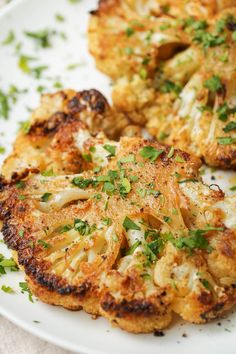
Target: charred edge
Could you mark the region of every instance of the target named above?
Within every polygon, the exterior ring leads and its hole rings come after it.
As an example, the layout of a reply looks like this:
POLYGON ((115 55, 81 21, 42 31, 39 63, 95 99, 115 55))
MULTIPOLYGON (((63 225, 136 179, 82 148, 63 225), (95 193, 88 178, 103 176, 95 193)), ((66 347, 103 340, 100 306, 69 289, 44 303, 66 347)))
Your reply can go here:
MULTIPOLYGON (((18 250, 19 246, 19 237, 16 226, 14 226, 10 224, 8 219, 6 219, 5 221, 4 219, 2 230, 4 241, 9 248, 14 250, 18 250)), ((10 214, 9 211, 7 216, 10 217, 10 214)))
POLYGON ((127 315, 131 315, 146 316, 146 317, 154 315, 157 312, 155 306, 151 303, 146 300, 134 300, 128 301, 124 299, 119 303, 118 304, 112 296, 107 296, 106 298, 101 304, 102 309, 106 312, 114 312, 116 317, 121 318, 126 316, 127 315))
POLYGON ((207 321, 208 320, 215 318, 219 315, 220 315, 221 312, 224 307, 224 303, 219 303, 215 305, 212 308, 205 312, 200 315, 200 316, 202 319, 207 321))
POLYGON ((88 281, 84 282, 78 286, 74 286, 66 284, 66 280, 54 274, 47 273, 47 265, 42 261, 40 262, 33 258, 33 250, 29 248, 22 251, 24 252, 19 252, 18 257, 19 264, 23 266, 27 275, 33 278, 34 281, 40 285, 46 288, 50 291, 55 291, 61 295, 72 295, 77 296, 82 299, 86 297, 92 288, 92 284, 88 281))
POLYGON ((68 102, 68 109, 70 114, 76 114, 82 112, 83 110, 90 109, 96 113, 100 114, 104 113, 108 104, 106 99, 101 93, 96 90, 92 89, 93 90, 87 90, 80 92, 68 102))
POLYGON ((22 172, 21 173, 15 172, 12 173, 11 180, 9 183, 9 185, 15 184, 17 182, 21 180, 27 178, 30 173, 34 174, 38 174, 40 172, 39 169, 35 168, 28 168, 26 169, 22 172))
POLYGON ((66 121, 68 116, 63 112, 57 112, 51 116, 48 120, 37 122, 31 126, 30 130, 28 134, 28 135, 37 136, 45 136, 50 135, 56 133, 60 126, 66 121))

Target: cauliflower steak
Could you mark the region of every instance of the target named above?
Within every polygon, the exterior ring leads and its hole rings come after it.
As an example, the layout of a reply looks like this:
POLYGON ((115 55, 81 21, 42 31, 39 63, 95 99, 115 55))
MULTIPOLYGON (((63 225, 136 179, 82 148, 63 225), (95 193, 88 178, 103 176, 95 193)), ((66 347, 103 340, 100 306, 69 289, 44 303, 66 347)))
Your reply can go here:
POLYGON ((235 168, 236 164, 235 81, 235 60, 236 46, 235 42, 236 16, 236 1, 178 1, 178 5, 175 1, 112 1, 102 0, 99 5, 98 10, 92 13, 88 33, 91 54, 96 58, 97 67, 108 75, 114 80, 113 91, 113 102, 117 110, 124 113, 135 124, 146 127, 151 135, 160 141, 172 145, 201 157, 208 165, 223 168, 235 168))
MULTIPOLYGON (((102 134, 91 134, 83 122, 72 120, 71 140, 67 148, 77 146, 77 157, 81 159, 77 173, 61 173, 50 175, 44 173, 24 174, 21 180, 2 183, 0 197, 0 217, 3 223, 2 230, 6 244, 15 252, 18 264, 25 273, 31 290, 42 301, 74 310, 83 309, 89 313, 106 317, 113 324, 133 333, 145 333, 168 327, 175 312, 186 320, 195 323, 203 323, 226 312, 236 302, 236 269, 235 254, 236 250, 235 197, 226 198, 220 189, 215 190, 203 184, 199 175, 200 160, 182 151, 136 137, 124 137, 117 141, 110 140, 102 134)), ((59 160, 56 152, 50 156, 52 165, 59 160)), ((66 148, 61 142, 59 135, 54 143, 66 148)))

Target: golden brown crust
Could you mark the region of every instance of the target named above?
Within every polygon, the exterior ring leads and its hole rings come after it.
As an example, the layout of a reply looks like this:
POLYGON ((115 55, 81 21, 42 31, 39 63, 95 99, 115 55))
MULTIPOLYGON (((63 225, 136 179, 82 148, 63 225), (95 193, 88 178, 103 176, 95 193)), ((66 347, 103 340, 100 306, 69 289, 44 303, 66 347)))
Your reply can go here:
POLYGON ((17 252, 18 264, 25 273, 32 292, 44 302, 65 307, 74 310, 82 308, 89 313, 103 315, 113 324, 125 330, 136 333, 146 333, 167 327, 171 322, 173 311, 188 321, 196 323, 203 323, 226 312, 235 302, 236 267, 234 257, 236 250, 236 238, 235 227, 229 227, 229 221, 224 210, 235 204, 235 200, 225 198, 222 191, 214 191, 202 184, 197 172, 201 164, 199 159, 179 150, 174 150, 155 142, 136 137, 124 137, 118 142, 110 141, 102 135, 91 136, 79 121, 73 119, 65 138, 58 136, 57 144, 61 147, 75 133, 86 138, 78 149, 82 161, 84 152, 91 153, 91 160, 80 175, 65 175, 49 177, 38 175, 23 180, 21 185, 12 183, 3 185, 0 197, 0 218, 4 221, 2 230, 6 244, 17 252), (99 151, 105 147, 109 146, 115 148, 113 156, 107 154, 101 162, 102 168, 94 173, 99 151), (134 222, 137 233, 124 226, 126 218, 134 222), (195 242, 199 238, 198 242, 191 250, 191 242, 195 242), (235 270, 227 277, 228 268, 235 270), (181 242, 188 244, 190 238, 190 246, 183 246, 181 242), (143 150, 152 155, 143 155, 143 150), (153 160, 152 153, 156 154, 153 160))
POLYGON ((235 124, 234 100, 235 92, 234 84, 235 80, 234 68, 236 48, 232 33, 235 27, 236 7, 236 1, 181 1, 177 3, 173 1, 150 1, 146 7, 143 1, 102 1, 97 11, 92 14, 88 33, 91 53, 95 57, 98 68, 114 79, 113 92, 113 99, 114 105, 118 111, 124 112, 133 123, 147 127, 148 131, 159 140, 195 154, 203 159, 208 165, 225 169, 236 168, 235 128, 227 131, 229 123, 235 124), (216 76, 221 80, 222 90, 212 92, 204 86, 208 80, 216 76), (219 118, 219 112, 224 109, 229 117, 219 118), (145 16, 147 12, 149 17, 145 16))

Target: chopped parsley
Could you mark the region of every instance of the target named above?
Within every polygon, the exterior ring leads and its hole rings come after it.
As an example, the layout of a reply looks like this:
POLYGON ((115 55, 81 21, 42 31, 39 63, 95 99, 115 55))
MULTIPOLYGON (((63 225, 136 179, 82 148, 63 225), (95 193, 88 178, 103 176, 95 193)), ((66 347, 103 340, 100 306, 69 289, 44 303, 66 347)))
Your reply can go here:
POLYGON ((107 144, 102 147, 111 154, 108 156, 112 157, 110 156, 115 156, 116 152, 116 146, 111 145, 107 144))
POLYGON ((51 247, 50 244, 49 244, 43 240, 40 239, 37 241, 39 245, 40 245, 45 249, 47 249, 51 247))
POLYGON ((1 146, 0 147, 0 154, 4 154, 6 150, 5 147, 1 146))
POLYGON ((173 92, 178 95, 182 90, 182 86, 173 82, 169 80, 166 80, 165 82, 161 84, 160 88, 159 88, 162 93, 169 93, 173 92))
POLYGON ((178 181, 179 184, 191 182, 195 183, 200 182, 196 179, 192 178, 187 178, 189 179, 186 179, 178 181))
POLYGON ((138 239, 126 252, 126 255, 132 255, 136 249, 141 243, 138 239))
POLYGON ((15 38, 15 35, 13 31, 11 30, 6 37, 2 42, 2 45, 8 45, 14 42, 15 38))
POLYGON ((88 222, 81 219, 75 219, 74 222, 74 229, 80 233, 80 235, 85 236, 89 235, 90 234, 96 230, 96 225, 94 225, 90 226, 88 222))
POLYGON ((174 154, 175 149, 173 148, 175 147, 171 147, 167 156, 168 158, 172 158, 174 154))
POLYGON ((73 184, 78 187, 82 189, 86 189, 88 187, 95 182, 94 181, 93 179, 86 179, 82 177, 78 176, 79 177, 74 177, 72 181, 72 185, 73 184))
POLYGON ((230 145, 236 143, 236 138, 228 137, 218 137, 217 140, 219 145, 230 145))
POLYGON ((129 218, 127 217, 126 216, 123 223, 123 227, 124 227, 126 231, 131 230, 141 230, 140 227, 129 218))
POLYGON ((69 224, 65 225, 58 229, 60 230, 58 231, 60 235, 61 234, 67 232, 73 229, 73 226, 69 224))
POLYGON ((213 75, 213 76, 204 82, 204 87, 208 89, 211 92, 215 93, 222 89, 223 87, 220 77, 216 75, 213 75))
POLYGON ((52 195, 52 193, 44 193, 42 197, 41 196, 41 201, 44 202, 48 202, 52 195))
POLYGON ((158 150, 151 146, 144 146, 139 152, 139 153, 143 158, 148 159, 152 162, 153 162, 165 151, 162 149, 158 150))
POLYGON ((33 303, 34 302, 33 299, 31 290, 30 290, 28 285, 27 282, 19 282, 19 286, 21 290, 21 293, 28 293, 28 297, 29 301, 33 303))
POLYGON ((131 27, 127 27, 125 32, 127 37, 131 37, 135 32, 135 30, 131 27))
POLYGON ((55 34, 55 31, 51 31, 47 29, 43 29, 45 30, 36 31, 38 32, 33 32, 25 31, 25 35, 30 38, 34 40, 35 40, 36 44, 42 48, 47 48, 51 47, 51 43, 50 39, 52 34, 55 34))
POLYGON ((234 121, 232 121, 228 123, 223 129, 224 132, 226 133, 231 131, 236 130, 236 122, 234 121))
POLYGON ((179 155, 178 154, 175 158, 175 161, 179 163, 184 163, 185 162, 184 158, 183 158, 179 155))
POLYGON ((14 291, 12 287, 4 285, 2 285, 1 290, 5 292, 5 293, 12 294, 14 293, 14 291))

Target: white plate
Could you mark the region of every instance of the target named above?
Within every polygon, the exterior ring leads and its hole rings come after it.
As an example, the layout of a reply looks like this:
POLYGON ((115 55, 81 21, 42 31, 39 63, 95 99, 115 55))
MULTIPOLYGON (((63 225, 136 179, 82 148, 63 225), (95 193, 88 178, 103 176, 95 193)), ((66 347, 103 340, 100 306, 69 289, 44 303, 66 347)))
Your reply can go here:
MULTIPOLYGON (((50 92, 54 90, 53 85, 56 81, 62 82, 64 87, 78 89, 97 88, 109 98, 110 92, 109 80, 95 69, 93 60, 89 55, 87 50, 86 31, 88 16, 88 11, 96 7, 96 0, 82 0, 73 5, 69 0, 16 0, 1 11, 0 18, 0 41, 1 43, 12 29, 17 40, 6 46, 0 45, 0 90, 6 91, 11 83, 22 89, 27 88, 30 92, 21 95, 11 111, 10 118, 6 121, 0 120, 0 146, 5 146, 9 154, 19 122, 27 119, 28 113, 27 108, 35 108, 39 101, 39 95, 36 90, 39 85, 47 86, 50 92), (35 31, 50 28, 66 33, 68 40, 64 40, 58 35, 53 38, 53 48, 37 50, 34 42, 23 34, 25 30, 35 31), (18 58, 15 52, 15 43, 22 42, 21 53, 39 59, 30 62, 30 66, 48 65, 49 69, 44 72, 40 80, 33 79, 18 68, 18 58), (55 13, 61 14, 66 18, 66 22, 59 22, 55 20, 55 13), (76 63, 80 64, 78 68, 72 71, 66 70, 67 66, 76 63)), ((165 337, 155 337, 151 335, 133 335, 111 327, 107 321, 103 319, 92 320, 90 316, 82 312, 72 312, 59 308, 46 305, 39 301, 29 302, 26 294, 21 294, 18 283, 23 280, 22 273, 9 273, 0 278, 0 288, 3 284, 12 286, 17 293, 13 295, 7 294, 0 290, 0 313, 30 332, 46 340, 68 349, 79 353, 140 354, 147 353, 170 354, 198 353, 217 354, 223 351, 228 354, 235 354, 236 338, 235 334, 236 316, 230 313, 226 319, 202 326, 194 326, 178 321, 169 329, 165 331, 165 337)), ((232 172, 227 173, 219 171, 215 172, 210 171, 204 177, 210 183, 219 183, 227 192, 229 184, 236 185, 236 174, 232 172), (212 180, 211 172, 216 176, 216 180, 212 180)), ((0 245, 0 253, 9 254, 4 246, 0 245)), ((4 157, 0 154, 0 163, 4 157)))

